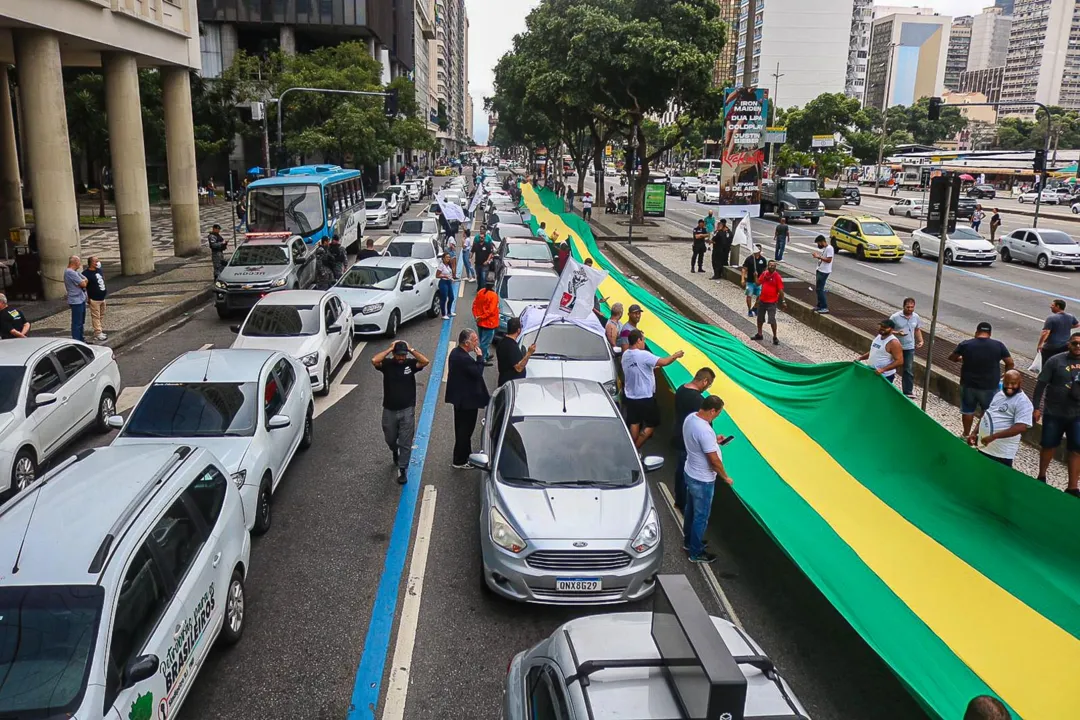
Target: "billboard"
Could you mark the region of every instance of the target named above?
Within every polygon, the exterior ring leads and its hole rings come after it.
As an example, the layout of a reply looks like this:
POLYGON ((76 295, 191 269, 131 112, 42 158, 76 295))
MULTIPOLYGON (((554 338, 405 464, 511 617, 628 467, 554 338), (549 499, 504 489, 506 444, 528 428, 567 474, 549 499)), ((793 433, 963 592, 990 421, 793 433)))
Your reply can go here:
POLYGON ((645 186, 643 210, 646 216, 664 217, 666 209, 667 186, 662 183, 649 183, 645 186))
POLYGON ((730 88, 725 90, 724 117, 724 135, 721 147, 720 202, 716 213, 718 217, 740 218, 746 213, 756 217, 760 206, 761 182, 763 175, 765 130, 768 111, 768 90, 761 88, 730 88))

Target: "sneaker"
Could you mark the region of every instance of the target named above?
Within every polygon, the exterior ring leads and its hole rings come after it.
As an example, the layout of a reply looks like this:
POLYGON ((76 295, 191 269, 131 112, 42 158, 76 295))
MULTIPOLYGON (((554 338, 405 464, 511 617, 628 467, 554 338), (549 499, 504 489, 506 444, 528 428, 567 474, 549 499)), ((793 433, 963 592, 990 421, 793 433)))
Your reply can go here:
POLYGON ((753 309, 749 309, 747 315, 749 317, 754 317, 756 313, 755 312, 753 309))
POLYGON ((1047 480, 1045 476, 1040 476, 1036 478, 1037 480, 1038 481, 1044 484, 1047 484, 1047 480))
POLYGON ((752 336, 749 339, 759 341, 763 340, 763 335, 759 334, 756 334, 752 336))
POLYGON ((399 485, 403 485, 407 483, 407 476, 406 472, 403 468, 402 470, 400 470, 397 478, 397 482, 399 485))
POLYGON ((489 360, 484 362, 484 366, 487 367, 491 367, 494 365, 493 361, 489 360))
POLYGON ((470 469, 472 466, 467 463, 463 464, 460 464, 452 463, 452 467, 456 469, 470 469))
POLYGON ((452 312, 448 315, 452 318, 452 317, 456 317, 456 312, 452 312))
POLYGON ((816 311, 820 314, 829 314, 829 312, 828 308, 824 308, 816 311))
POLYGON ((443 320, 449 320, 450 318, 450 316, 445 314, 441 316, 443 320))
POLYGON ((779 345, 780 343, 777 337, 774 336, 772 342, 773 345, 779 345))
POLYGON ((905 394, 905 397, 913 401, 917 399, 915 395, 913 394, 905 394))
POLYGON ((1066 495, 1067 494, 1076 497, 1080 497, 1080 489, 1069 488, 1064 491, 1066 495))
POLYGON ((717 559, 717 556, 705 550, 701 555, 689 557, 691 562, 702 564, 709 564, 713 562, 717 559))
POLYGON ((104 333, 99 333, 94 339, 100 342, 107 340, 107 335, 104 333))
MULTIPOLYGON (((683 546, 683 550, 689 554, 690 550, 689 546, 684 543, 683 546)), ((708 543, 706 540, 703 544, 703 548, 708 548, 708 543)))

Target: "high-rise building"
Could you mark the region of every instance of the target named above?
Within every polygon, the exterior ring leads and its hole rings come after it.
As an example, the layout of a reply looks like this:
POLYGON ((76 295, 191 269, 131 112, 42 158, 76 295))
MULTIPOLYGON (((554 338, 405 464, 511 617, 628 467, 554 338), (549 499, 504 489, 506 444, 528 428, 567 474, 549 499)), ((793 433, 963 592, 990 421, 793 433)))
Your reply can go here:
POLYGON ((713 82, 716 87, 726 87, 733 86, 737 73, 735 62, 737 42, 739 36, 740 0, 717 0, 720 7, 720 19, 727 23, 728 31, 725 44, 715 64, 713 82))
POLYGON ((944 77, 947 59, 952 18, 938 15, 890 15, 875 20, 873 24, 867 85, 864 105, 883 109, 896 105, 910 105, 923 97, 940 96, 944 90, 944 77))
POLYGON ((891 15, 934 15, 938 13, 932 8, 913 6, 874 5, 874 20, 891 15))
POLYGON ((969 93, 973 92, 980 93, 986 96, 989 102, 999 102, 1001 98, 1002 87, 1005 69, 1003 65, 1001 66, 966 71, 960 75, 960 92, 969 93))
POLYGON ((436 75, 437 115, 446 127, 440 127, 437 135, 445 153, 457 153, 464 149, 468 136, 465 126, 467 83, 467 23, 464 0, 435 0, 436 16, 436 75))
POLYGON ((802 106, 823 93, 843 93, 845 87, 854 0, 833 0, 826 2, 799 0, 757 0, 757 13, 752 23, 749 17, 749 0, 741 0, 735 74, 736 80, 741 80, 747 50, 748 30, 752 25, 749 48, 752 66, 751 84, 774 89, 776 102, 783 107, 802 106), (778 68, 783 77, 777 85, 772 77, 778 68))
POLYGON ((944 79, 944 84, 947 89, 954 91, 959 89, 959 75, 967 69, 972 33, 973 16, 962 16, 954 19, 951 27, 944 79))
POLYGON ((1000 9, 1004 15, 1012 15, 1014 11, 1014 0, 995 0, 995 7, 1000 9))
POLYGON ((413 77, 415 89, 415 96, 421 118, 427 122, 429 131, 434 135, 437 129, 437 98, 433 91, 432 72, 433 74, 435 29, 434 18, 434 0, 415 0, 414 56, 415 60, 413 77))
POLYGON ((973 18, 971 30, 970 48, 966 70, 970 71, 981 70, 1005 65, 1008 51, 1010 33, 1013 21, 1012 15, 1005 15, 1000 7, 986 7, 983 12, 973 18))
MULTIPOLYGON (((1080 16, 1075 0, 1016 0, 1014 10, 1001 97, 1003 102, 1022 103, 1032 101, 1074 109, 1080 108, 1080 47, 1075 46, 1073 38, 1080 36, 1080 16)), ((1026 112, 1026 108, 1018 107, 1016 112, 1026 112)))
POLYGON ((851 97, 862 98, 865 88, 865 81, 868 59, 871 27, 874 13, 873 0, 855 0, 853 7, 845 84, 845 94, 851 97))

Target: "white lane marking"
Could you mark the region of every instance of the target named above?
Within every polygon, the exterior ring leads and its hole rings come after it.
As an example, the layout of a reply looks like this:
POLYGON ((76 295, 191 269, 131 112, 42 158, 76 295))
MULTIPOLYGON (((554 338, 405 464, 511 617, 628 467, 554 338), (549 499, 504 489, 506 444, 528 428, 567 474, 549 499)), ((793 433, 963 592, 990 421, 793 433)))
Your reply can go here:
POLYGON ((881 269, 869 264, 865 264, 865 267, 880 273, 895 277, 898 274, 887 271, 881 269))
POLYGON ((442 382, 446 382, 448 377, 449 365, 449 355, 452 351, 457 345, 456 341, 451 341, 448 343, 447 354, 447 361, 444 366, 442 377, 442 382))
POLYGON ((417 530, 411 559, 408 579, 403 599, 395 646, 381 720, 402 720, 406 705, 413 653, 416 639, 429 544, 432 532, 437 493, 435 486, 425 485, 422 497, 417 530))
POLYGON ((1001 306, 983 301, 983 304, 994 308, 1030 319, 1039 322, 1043 321, 1039 318, 1020 312, 1001 306))
POLYGON ((214 347, 214 343, 206 343, 199 348, 199 351, 203 351, 208 350, 214 347))
POLYGON ((146 389, 146 385, 134 386, 125 387, 121 392, 116 401, 115 408, 116 414, 122 414, 132 409, 137 403, 146 389))
MULTIPOLYGON (((717 600, 724 609, 732 623, 740 629, 744 628, 733 607, 725 593, 710 565, 706 564, 697 564, 704 575, 717 600)), ((677 542, 681 545, 682 540, 683 520, 681 513, 676 510, 671 492, 663 482, 658 482, 657 484, 668 508, 676 522, 680 532, 677 542)))
POLYGON ((317 417, 343 399, 359 385, 351 384, 344 384, 344 380, 366 345, 366 341, 361 341, 355 346, 352 359, 345 361, 340 367, 334 380, 332 381, 329 394, 325 396, 316 396, 314 402, 315 411, 313 417, 317 417))
POLYGON ((462 280, 458 282, 458 291, 457 298, 463 298, 466 284, 463 278, 462 280))

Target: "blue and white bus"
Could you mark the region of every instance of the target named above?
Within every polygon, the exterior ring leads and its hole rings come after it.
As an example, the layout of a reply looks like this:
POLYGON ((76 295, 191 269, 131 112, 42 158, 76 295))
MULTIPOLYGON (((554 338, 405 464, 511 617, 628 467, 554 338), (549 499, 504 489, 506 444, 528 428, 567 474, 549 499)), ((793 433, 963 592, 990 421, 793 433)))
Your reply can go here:
POLYGON ((248 186, 246 222, 248 233, 289 232, 300 235, 308 245, 318 244, 324 237, 330 238, 337 233, 344 247, 359 246, 366 228, 365 200, 360 171, 333 165, 306 165, 279 170, 276 176, 255 181, 248 186))

